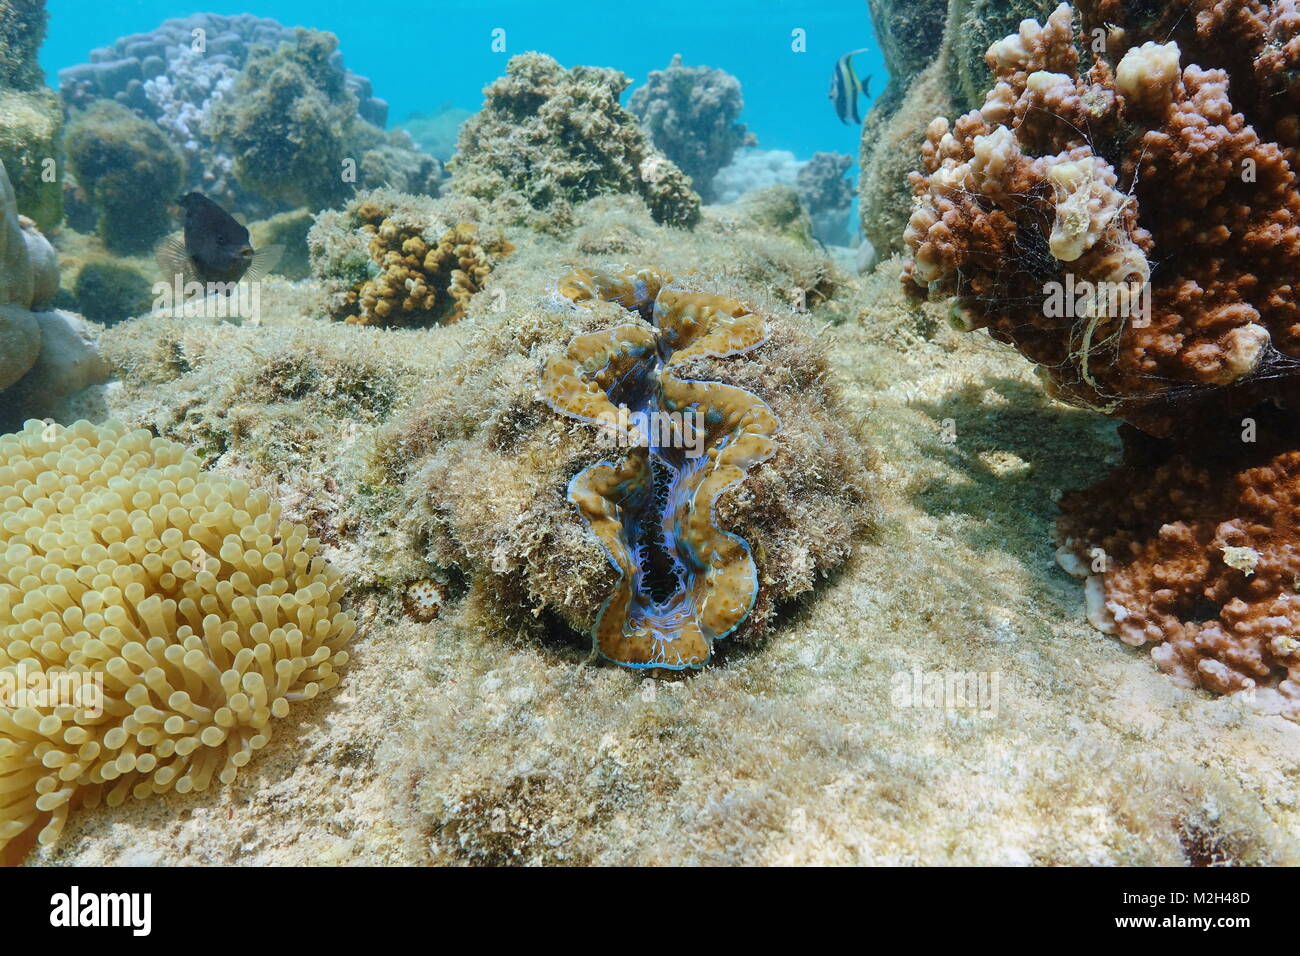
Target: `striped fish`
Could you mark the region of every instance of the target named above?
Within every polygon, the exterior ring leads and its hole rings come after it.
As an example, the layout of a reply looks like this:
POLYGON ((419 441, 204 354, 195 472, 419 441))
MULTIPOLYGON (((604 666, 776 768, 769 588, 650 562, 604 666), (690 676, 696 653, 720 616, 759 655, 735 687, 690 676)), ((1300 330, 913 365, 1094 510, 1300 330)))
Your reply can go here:
POLYGON ((836 63, 831 82, 829 97, 833 102, 837 115, 843 123, 861 124, 861 118, 858 107, 858 94, 870 96, 869 90, 871 77, 868 76, 865 84, 860 82, 854 70, 852 61, 853 57, 864 52, 868 52, 869 48, 862 48, 850 52, 842 56, 836 63))

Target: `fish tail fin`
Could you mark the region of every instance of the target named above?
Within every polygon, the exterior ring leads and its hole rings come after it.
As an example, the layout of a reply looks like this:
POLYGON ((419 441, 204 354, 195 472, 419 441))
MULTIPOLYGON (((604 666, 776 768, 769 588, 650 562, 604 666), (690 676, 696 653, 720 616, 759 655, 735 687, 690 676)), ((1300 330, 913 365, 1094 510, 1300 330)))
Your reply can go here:
POLYGON ((252 261, 244 277, 248 281, 254 281, 265 277, 278 264, 284 253, 284 246, 276 244, 261 247, 255 251, 252 261))

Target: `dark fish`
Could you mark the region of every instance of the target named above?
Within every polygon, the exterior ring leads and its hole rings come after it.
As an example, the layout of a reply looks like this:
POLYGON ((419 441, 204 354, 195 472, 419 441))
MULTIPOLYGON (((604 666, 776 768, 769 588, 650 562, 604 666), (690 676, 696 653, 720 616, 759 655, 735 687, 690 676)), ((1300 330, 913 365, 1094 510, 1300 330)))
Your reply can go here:
POLYGON ((245 278, 254 280, 264 275, 276 264, 282 251, 281 246, 268 246, 254 251, 247 229, 220 206, 200 193, 192 192, 176 200, 184 211, 183 233, 169 236, 159 254, 159 259, 168 277, 180 275, 185 282, 218 283, 236 283, 245 278))
POLYGON ((861 118, 858 108, 858 95, 870 96, 870 75, 864 83, 860 82, 853 67, 852 58, 861 53, 868 52, 869 48, 863 48, 846 53, 836 62, 832 78, 829 96, 833 103, 837 114, 843 123, 861 124, 861 118))

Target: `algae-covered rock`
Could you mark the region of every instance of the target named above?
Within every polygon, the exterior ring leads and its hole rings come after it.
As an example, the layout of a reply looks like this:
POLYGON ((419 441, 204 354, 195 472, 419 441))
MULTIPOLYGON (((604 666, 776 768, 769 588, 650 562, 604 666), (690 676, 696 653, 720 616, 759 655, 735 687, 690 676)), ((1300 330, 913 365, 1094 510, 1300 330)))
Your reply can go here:
POLYGON ((43 74, 38 61, 38 50, 45 35, 48 16, 45 7, 45 0, 0 0, 0 87, 22 90, 32 89, 42 84, 43 74))
POLYGON ((808 248, 813 246, 812 222, 796 188, 789 186, 777 185, 747 192, 737 201, 726 208, 760 230, 784 237, 808 248))
POLYGON ((545 53, 527 53, 510 59, 505 74, 486 88, 484 107, 461 128, 457 155, 451 162, 453 192, 487 201, 509 221, 553 231, 565 231, 573 225, 573 204, 605 193, 637 194, 645 201, 657 222, 688 228, 698 223, 700 200, 689 180, 675 164, 656 152, 634 117, 620 106, 619 97, 631 82, 616 69, 579 66, 566 70, 545 53))
POLYGON ((0 160, 0 304, 17 306, 28 310, 44 308, 51 301, 58 287, 58 263, 52 249, 31 220, 20 214, 4 161, 0 160))
POLYGON ((943 77, 943 64, 935 62, 911 84, 900 107, 892 113, 872 109, 864 123, 861 140, 859 191, 859 209, 862 234, 880 255, 886 257, 903 248, 903 232, 911 213, 912 197, 906 174, 916 166, 926 130, 933 117, 951 111, 951 103, 943 77))
POLYGON ((65 420, 73 417, 74 403, 87 388, 107 381, 110 370, 98 350, 99 329, 76 314, 58 310, 32 313, 40 329, 41 347, 35 362, 23 377, 0 396, 0 430, 14 430, 25 418, 38 417, 65 420))
POLYGON ((890 79, 889 87, 881 94, 881 101, 897 106, 913 79, 935 59, 944 40, 943 25, 947 18, 949 0, 867 0, 876 38, 880 46, 890 79))
POLYGON ((21 378, 35 363, 41 344, 40 327, 33 314, 27 310, 13 306, 0 306, 0 391, 7 389, 21 378))
POLYGON ((97 261, 85 264, 79 271, 73 289, 75 308, 85 317, 100 324, 109 325, 149 311, 152 301, 152 280, 129 265, 110 261, 97 261))
POLYGON ((98 214, 97 232, 111 251, 129 254, 151 249, 171 228, 169 209, 179 192, 183 178, 183 162, 181 154, 156 126, 120 104, 100 100, 71 118, 66 135, 66 149, 73 174, 98 214))
POLYGON ((59 291, 59 263, 53 249, 31 220, 19 214, 4 163, 0 160, 0 431, 16 428, 28 417, 64 416, 73 401, 87 386, 105 381, 108 371, 96 349, 96 331, 79 316, 50 309, 59 291))
POLYGON ((275 274, 294 279, 306 278, 310 273, 308 234, 314 222, 314 216, 305 208, 278 214, 267 219, 252 223, 249 227, 254 247, 259 248, 270 245, 280 245, 283 251, 273 270, 275 274))
POLYGON ((1027 18, 1043 22, 1061 0, 950 0, 952 9, 944 41, 948 49, 948 89, 958 113, 982 106, 986 92, 992 86, 992 74, 984 58, 988 49, 994 42, 1017 32, 1018 25, 1027 18))
POLYGON ((208 129, 213 138, 235 157, 235 174, 241 186, 278 201, 315 210, 343 202, 353 189, 345 177, 345 160, 355 161, 352 136, 358 102, 346 84, 345 73, 336 54, 338 41, 330 32, 298 29, 293 44, 283 44, 276 49, 260 46, 251 52, 230 93, 212 111, 208 129))
POLYGON ((0 161, 4 162, 17 197, 18 208, 43 230, 52 230, 58 226, 63 216, 62 164, 59 160, 63 116, 57 95, 46 88, 27 91, 0 90, 0 161))

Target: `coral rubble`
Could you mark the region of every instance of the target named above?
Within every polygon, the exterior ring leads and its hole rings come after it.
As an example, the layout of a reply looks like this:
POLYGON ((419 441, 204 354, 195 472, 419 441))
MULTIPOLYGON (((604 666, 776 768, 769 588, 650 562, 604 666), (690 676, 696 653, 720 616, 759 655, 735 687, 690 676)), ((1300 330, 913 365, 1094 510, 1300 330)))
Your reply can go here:
POLYGON ((287 717, 291 705, 335 686, 354 627, 351 613, 341 609, 342 582, 303 527, 279 521, 279 507, 241 481, 204 473, 196 456, 172 442, 113 424, 98 427, 83 421, 65 429, 32 421, 19 433, 0 438, 0 497, 7 513, 0 525, 0 673, 12 679, 0 708, 0 847, 33 832, 43 846, 56 841, 73 806, 113 805, 159 793, 202 791, 215 782, 228 783, 270 739, 275 721, 287 717))
POLYGON ((314 275, 325 282, 330 316, 363 325, 419 326, 460 321, 472 296, 481 290, 497 261, 514 249, 501 233, 464 221, 444 222, 434 202, 381 190, 361 194, 343 210, 324 213, 309 233, 314 275))
POLYGON ((680 55, 675 55, 667 68, 650 72, 644 85, 633 92, 627 109, 638 118, 656 146, 691 179, 703 202, 714 202, 713 180, 719 170, 728 164, 737 150, 757 144, 757 138, 738 121, 744 106, 740 84, 735 77, 720 69, 684 66, 680 55))
POLYGON ((619 105, 619 98, 630 82, 619 70, 581 66, 566 70, 553 59, 538 52, 511 57, 505 75, 486 87, 484 107, 461 127, 457 153, 449 165, 452 171, 451 191, 490 202, 512 221, 560 231, 573 226, 572 204, 604 193, 636 194, 645 201, 657 222, 690 228, 699 221, 700 198, 678 166, 656 152, 634 117, 619 105))

